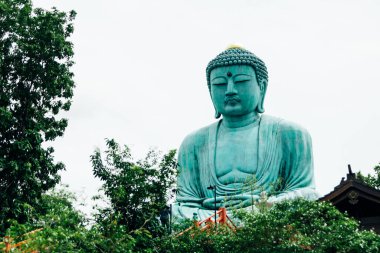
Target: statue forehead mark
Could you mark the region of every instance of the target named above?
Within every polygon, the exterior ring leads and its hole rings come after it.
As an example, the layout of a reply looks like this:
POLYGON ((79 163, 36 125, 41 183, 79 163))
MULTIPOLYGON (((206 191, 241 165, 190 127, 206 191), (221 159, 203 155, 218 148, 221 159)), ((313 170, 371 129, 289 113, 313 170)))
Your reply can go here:
POLYGON ((229 77, 233 76, 232 75, 232 74, 229 70, 227 73, 228 78, 229 77))

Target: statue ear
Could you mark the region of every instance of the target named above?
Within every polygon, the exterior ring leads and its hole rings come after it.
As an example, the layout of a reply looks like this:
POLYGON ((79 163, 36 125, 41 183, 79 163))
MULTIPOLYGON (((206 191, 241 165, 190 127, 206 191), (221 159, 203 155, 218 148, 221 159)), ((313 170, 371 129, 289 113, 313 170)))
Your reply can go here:
POLYGON ((267 81, 262 79, 259 81, 260 93, 260 97, 257 108, 257 112, 260 113, 264 113, 264 101, 266 93, 267 85, 267 81))
MULTIPOLYGON (((215 116, 215 119, 217 119, 221 117, 221 113, 217 111, 216 106, 215 108, 215 104, 214 106, 215 112, 214 118, 215 116)), ((214 104, 214 103, 210 87, 209 88, 209 92, 211 99, 213 103, 214 104)))
POLYGON ((219 113, 216 109, 215 107, 215 119, 217 119, 221 117, 221 113, 219 113))

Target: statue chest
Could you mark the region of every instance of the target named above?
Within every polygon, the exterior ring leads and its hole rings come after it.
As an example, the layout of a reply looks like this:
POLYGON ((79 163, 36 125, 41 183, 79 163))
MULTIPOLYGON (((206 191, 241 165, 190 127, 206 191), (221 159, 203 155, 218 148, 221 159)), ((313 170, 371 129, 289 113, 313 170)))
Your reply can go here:
POLYGON ((257 169, 258 145, 258 125, 248 126, 241 128, 229 128, 221 127, 218 133, 215 154, 215 172, 220 182, 224 184, 243 183, 247 182, 247 180, 251 180, 257 169))

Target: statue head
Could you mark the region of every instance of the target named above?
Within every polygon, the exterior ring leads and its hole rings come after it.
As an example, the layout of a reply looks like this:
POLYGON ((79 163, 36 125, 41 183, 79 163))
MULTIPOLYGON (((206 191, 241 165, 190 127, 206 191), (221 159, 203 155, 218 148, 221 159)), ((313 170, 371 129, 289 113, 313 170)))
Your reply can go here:
POLYGON ((252 53, 240 47, 233 46, 227 49, 214 58, 208 65, 206 71, 207 79, 207 83, 216 112, 214 117, 219 118, 221 114, 231 116, 239 116, 253 112, 258 113, 263 113, 264 109, 263 105, 265 96, 268 79, 268 74, 264 62, 252 53))

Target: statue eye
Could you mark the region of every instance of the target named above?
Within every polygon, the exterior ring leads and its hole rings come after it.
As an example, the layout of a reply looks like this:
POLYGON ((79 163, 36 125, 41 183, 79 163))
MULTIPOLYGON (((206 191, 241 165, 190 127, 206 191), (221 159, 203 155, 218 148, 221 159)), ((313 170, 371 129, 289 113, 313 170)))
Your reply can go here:
POLYGON ((212 84, 216 86, 220 86, 228 84, 224 81, 220 82, 213 82, 212 84))
POLYGON ((218 86, 227 85, 227 81, 223 78, 217 78, 212 81, 212 85, 218 86))
POLYGON ((235 83, 242 83, 250 81, 252 79, 246 78, 237 78, 235 81, 235 83))
POLYGON ((234 82, 237 83, 242 83, 247 82, 251 80, 251 77, 249 75, 241 74, 242 75, 238 75, 234 78, 234 82))

